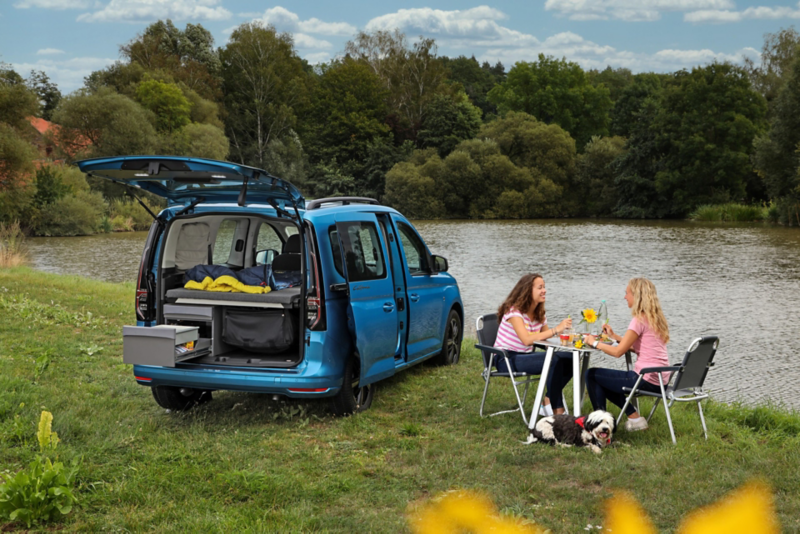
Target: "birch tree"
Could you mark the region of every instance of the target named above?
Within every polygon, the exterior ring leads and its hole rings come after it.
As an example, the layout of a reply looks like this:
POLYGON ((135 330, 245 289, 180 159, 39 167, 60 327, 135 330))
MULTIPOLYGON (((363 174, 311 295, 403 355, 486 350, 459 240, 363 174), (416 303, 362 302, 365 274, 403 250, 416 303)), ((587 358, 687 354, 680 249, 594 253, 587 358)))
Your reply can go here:
POLYGON ((226 132, 231 142, 231 158, 246 164, 264 168, 268 167, 267 155, 269 142, 287 137, 295 129, 298 108, 305 106, 308 98, 308 79, 303 62, 296 54, 291 36, 285 33, 278 33, 273 26, 266 26, 258 21, 240 25, 232 34, 228 45, 221 51, 223 86, 227 111, 226 132))

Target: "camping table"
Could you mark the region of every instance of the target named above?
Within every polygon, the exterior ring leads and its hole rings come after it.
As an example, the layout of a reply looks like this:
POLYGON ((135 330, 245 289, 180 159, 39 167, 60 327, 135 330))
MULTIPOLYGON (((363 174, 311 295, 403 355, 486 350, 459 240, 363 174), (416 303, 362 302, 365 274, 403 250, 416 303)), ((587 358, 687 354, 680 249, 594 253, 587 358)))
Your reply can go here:
POLYGON ((529 419, 529 428, 534 429, 539 413, 539 408, 544 395, 544 390, 554 353, 558 351, 573 352, 573 413, 576 417, 581 415, 581 402, 586 385, 582 381, 583 375, 589 364, 591 353, 596 352, 602 352, 586 344, 581 350, 570 345, 562 346, 558 337, 554 337, 543 341, 537 341, 535 344, 546 348, 544 365, 537 390, 532 413, 529 419))

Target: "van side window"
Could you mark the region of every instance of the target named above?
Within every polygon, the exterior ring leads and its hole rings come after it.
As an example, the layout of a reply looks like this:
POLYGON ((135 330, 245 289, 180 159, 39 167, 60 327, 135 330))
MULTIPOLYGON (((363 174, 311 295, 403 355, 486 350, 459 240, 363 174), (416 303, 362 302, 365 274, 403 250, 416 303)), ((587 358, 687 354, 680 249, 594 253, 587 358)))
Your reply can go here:
POLYGON ((227 264, 230 258, 234 236, 237 225, 237 221, 232 219, 226 219, 221 222, 218 228, 215 238, 213 250, 213 264, 227 264))
MULTIPOLYGON (((382 248, 375 224, 368 222, 352 222, 346 224, 347 234, 343 236, 342 242, 345 248, 345 258, 349 282, 365 281, 385 278, 386 272, 382 248)), ((335 237, 338 243, 338 235, 334 230, 331 234, 332 245, 334 249, 334 258, 337 254, 338 244, 334 246, 333 241, 335 237)))
POLYGON ((271 225, 263 221, 259 226, 256 244, 256 251, 269 250, 275 250, 278 255, 282 250, 283 243, 276 231, 271 225))
POLYGON ((328 233, 332 251, 334 266, 337 272, 343 277, 345 276, 342 261, 341 249, 337 231, 335 226, 330 226, 328 233))
POLYGON ((398 229, 400 234, 400 239, 410 274, 416 274, 429 272, 427 252, 424 244, 413 229, 401 222, 397 222, 398 229))

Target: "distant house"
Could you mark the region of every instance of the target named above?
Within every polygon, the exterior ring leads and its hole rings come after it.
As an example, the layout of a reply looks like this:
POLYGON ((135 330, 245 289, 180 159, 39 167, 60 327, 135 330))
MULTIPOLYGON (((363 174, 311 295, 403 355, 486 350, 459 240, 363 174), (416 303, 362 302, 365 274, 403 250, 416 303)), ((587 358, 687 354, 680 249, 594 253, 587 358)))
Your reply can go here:
POLYGON ((32 116, 27 119, 35 131, 31 137, 32 144, 37 148, 41 158, 35 161, 37 168, 56 163, 64 163, 65 159, 53 159, 55 154, 65 154, 72 156, 91 145, 91 141, 86 139, 77 147, 72 147, 68 149, 64 147, 58 147, 56 143, 60 126, 44 119, 32 116), (56 152, 56 148, 61 149, 56 152))

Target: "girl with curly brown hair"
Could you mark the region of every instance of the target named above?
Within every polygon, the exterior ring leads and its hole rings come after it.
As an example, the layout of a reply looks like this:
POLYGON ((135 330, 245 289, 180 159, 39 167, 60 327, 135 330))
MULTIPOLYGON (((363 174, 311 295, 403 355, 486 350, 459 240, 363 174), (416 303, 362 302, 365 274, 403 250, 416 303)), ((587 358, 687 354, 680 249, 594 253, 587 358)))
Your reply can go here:
MULTIPOLYGON (((499 324, 495 347, 505 349, 508 353, 512 372, 522 372, 532 375, 541 374, 544 368, 545 352, 534 352, 533 343, 553 337, 572 325, 572 320, 568 318, 554 327, 549 327, 545 313, 546 287, 542 275, 534 273, 524 275, 518 282, 498 309, 499 324)), ((545 415, 564 413, 562 390, 572 377, 572 352, 555 352, 547 380, 547 395, 544 399, 540 414, 545 415)), ((499 372, 508 372, 505 361, 501 358, 496 365, 499 372)))

